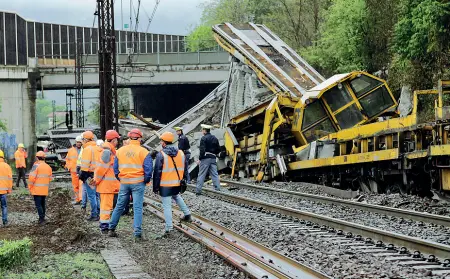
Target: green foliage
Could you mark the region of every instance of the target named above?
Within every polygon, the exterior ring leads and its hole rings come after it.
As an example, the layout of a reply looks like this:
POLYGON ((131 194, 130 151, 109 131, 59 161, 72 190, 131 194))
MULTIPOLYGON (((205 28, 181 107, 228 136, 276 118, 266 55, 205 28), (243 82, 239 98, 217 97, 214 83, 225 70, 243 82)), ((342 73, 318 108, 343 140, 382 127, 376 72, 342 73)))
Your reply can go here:
MULTIPOLYGON (((53 112, 52 103, 50 100, 42 99, 37 99, 36 102, 36 132, 39 134, 43 134, 50 128, 49 125, 49 119, 48 115, 53 112)), ((58 104, 55 108, 56 111, 65 111, 65 107, 58 104)), ((57 123, 61 123, 60 122, 65 120, 65 118, 63 117, 57 117, 57 123)))
POLYGON ((355 70, 360 70, 364 69, 363 56, 363 45, 366 26, 366 4, 364 0, 335 0, 327 12, 324 24, 321 29, 321 36, 316 45, 302 52, 306 57, 309 62, 319 66, 329 74, 345 72, 355 70))
POLYGON ((26 188, 19 187, 18 189, 14 189, 11 194, 11 196, 17 197, 18 198, 22 197, 26 197, 30 195, 29 190, 26 188))
POLYGON ((211 49, 217 46, 217 44, 213 37, 211 26, 207 25, 199 25, 187 36, 186 41, 186 46, 188 50, 193 52, 198 51, 202 51, 211 49))
MULTIPOLYGON (((0 131, 7 131, 6 123, 2 120, 0 120, 0 131)), ((0 101, 0 111, 2 111, 2 106, 0 101)))
POLYGON ((32 244, 31 240, 29 238, 25 238, 21 240, 12 241, 4 240, 0 242, 0 270, 6 270, 15 267, 23 265, 30 261, 30 248, 32 244))
POLYGON ((48 255, 34 263, 22 272, 11 272, 4 275, 4 279, 26 279, 30 278, 37 279, 46 279, 50 278, 55 279, 78 278, 93 278, 104 279, 113 278, 107 266, 100 255, 89 253, 80 253, 78 254, 66 254, 48 255))

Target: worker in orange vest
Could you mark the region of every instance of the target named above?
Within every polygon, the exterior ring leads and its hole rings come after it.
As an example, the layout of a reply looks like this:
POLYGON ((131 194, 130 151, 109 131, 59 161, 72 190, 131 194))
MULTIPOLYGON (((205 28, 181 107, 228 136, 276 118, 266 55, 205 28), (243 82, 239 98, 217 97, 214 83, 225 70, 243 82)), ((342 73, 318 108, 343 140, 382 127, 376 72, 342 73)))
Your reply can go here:
POLYGON ((82 190, 80 186, 80 181, 77 172, 77 162, 78 156, 81 150, 82 142, 82 138, 81 136, 77 136, 75 140, 75 144, 69 149, 65 159, 66 163, 66 169, 70 172, 71 176, 72 184, 74 192, 74 204, 78 205, 79 204, 81 203, 82 197, 82 190))
POLYGON ((130 193, 133 199, 134 227, 135 242, 142 240, 142 225, 143 203, 145 184, 149 183, 151 179, 153 166, 152 159, 148 151, 141 146, 140 140, 144 134, 138 129, 133 129, 127 134, 130 139, 129 145, 123 147, 118 150, 113 166, 115 175, 121 184, 117 203, 114 209, 109 226, 109 236, 113 237, 117 237, 115 230, 129 197, 130 193))
POLYGON ((85 131, 83 134, 83 151, 81 161, 79 180, 83 181, 83 186, 86 190, 89 201, 91 205, 91 212, 90 217, 86 220, 91 221, 99 221, 99 198, 96 192, 95 183, 91 183, 94 178, 94 173, 99 161, 101 152, 103 151, 103 148, 97 146, 94 139, 95 137, 92 131, 85 131))
POLYGON ((46 223, 45 217, 46 207, 46 196, 48 196, 49 186, 50 182, 52 179, 52 169, 45 161, 46 154, 42 150, 36 153, 37 162, 35 162, 29 175, 29 190, 34 199, 39 218, 38 224, 42 225, 46 223))
POLYGON ((116 154, 116 147, 118 146, 120 135, 114 130, 107 130, 105 137, 106 142, 104 142, 102 146, 103 150, 100 156, 99 162, 94 174, 94 178, 97 190, 100 195, 100 228, 102 233, 105 234, 108 232, 111 215, 113 209, 114 195, 118 193, 120 188, 120 182, 116 179, 113 168, 114 161, 116 154))
POLYGON ((19 183, 21 179, 23 180, 25 189, 27 187, 27 183, 25 175, 26 171, 26 163, 27 153, 24 148, 24 144, 23 143, 19 143, 18 148, 14 154, 16 167, 18 176, 17 179, 16 183, 16 187, 19 187, 19 183))
POLYGON ((3 225, 6 226, 8 225, 7 210, 7 194, 10 194, 12 191, 12 186, 13 182, 12 175, 12 170, 10 166, 5 162, 4 157, 4 153, 1 149, 0 152, 0 200, 2 211, 2 217, 3 225))
POLYGON ((153 178, 153 193, 161 195, 165 221, 165 235, 169 234, 172 229, 173 231, 172 216, 172 199, 177 203, 184 215, 182 219, 184 221, 191 222, 191 213, 180 194, 181 187, 180 185, 180 181, 187 178, 187 173, 184 169, 188 166, 186 158, 182 151, 173 146, 169 146, 173 143, 175 137, 173 133, 169 132, 164 132, 160 137, 162 147, 162 151, 158 153, 155 162, 153 178))

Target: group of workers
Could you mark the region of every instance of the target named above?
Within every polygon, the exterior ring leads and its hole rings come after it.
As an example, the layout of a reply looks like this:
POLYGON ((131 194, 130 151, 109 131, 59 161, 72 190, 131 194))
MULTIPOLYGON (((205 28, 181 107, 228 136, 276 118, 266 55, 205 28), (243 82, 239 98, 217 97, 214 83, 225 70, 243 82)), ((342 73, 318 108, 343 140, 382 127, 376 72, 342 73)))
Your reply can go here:
MULTIPOLYGON (((79 204, 85 212, 88 201, 91 209, 88 221, 99 221, 101 233, 117 238, 116 228, 122 215, 129 205, 130 200, 133 200, 134 228, 135 241, 140 241, 142 237, 142 228, 143 204, 145 187, 151 185, 154 193, 161 196, 165 219, 165 226, 164 233, 168 235, 173 228, 172 219, 172 199, 184 213, 183 221, 191 222, 191 213, 180 194, 181 188, 180 182, 184 180, 190 183, 189 169, 190 149, 190 144, 181 127, 175 127, 178 138, 178 148, 174 146, 175 136, 172 132, 165 132, 160 136, 161 152, 150 152, 145 148, 141 146, 142 132, 138 129, 132 129, 128 134, 128 139, 123 141, 123 146, 118 149, 121 137, 116 130, 108 130, 104 136, 104 141, 95 141, 95 134, 91 131, 86 131, 76 138, 73 147, 69 149, 66 158, 66 168, 70 171, 74 195, 74 204, 79 204)), ((45 224, 46 200, 52 175, 52 169, 45 161, 46 154, 42 151, 37 152, 36 159, 28 178, 28 186, 25 176, 27 154, 23 144, 19 144, 18 149, 15 153, 16 168, 18 174, 16 187, 19 187, 19 182, 21 178, 33 197, 39 218, 37 224, 45 224)), ((217 170, 216 157, 220 150, 219 141, 209 132, 213 126, 202 124, 203 136, 200 143, 199 174, 197 181, 196 194, 200 196, 205 178, 209 173, 216 191, 221 189, 217 170)), ((11 167, 5 162, 4 153, 0 149, 0 196, 3 225, 8 225, 6 195, 11 193, 13 181, 11 167)))

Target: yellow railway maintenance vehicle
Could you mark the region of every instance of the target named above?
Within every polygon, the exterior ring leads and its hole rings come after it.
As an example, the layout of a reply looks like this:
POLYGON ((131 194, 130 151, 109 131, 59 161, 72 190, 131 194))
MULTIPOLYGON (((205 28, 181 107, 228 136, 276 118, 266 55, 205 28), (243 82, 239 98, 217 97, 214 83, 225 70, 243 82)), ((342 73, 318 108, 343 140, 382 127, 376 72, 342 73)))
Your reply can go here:
POLYGON ((213 26, 216 41, 237 60, 252 69, 258 78, 274 95, 269 99, 239 113, 231 118, 225 133, 225 146, 233 176, 252 177, 259 181, 285 177, 293 180, 313 182, 344 189, 360 189, 373 192, 400 191, 429 195, 431 189, 450 192, 450 142, 448 142, 450 126, 450 107, 445 104, 445 95, 450 87, 450 81, 440 81, 436 90, 414 91, 411 113, 400 118, 396 111, 397 102, 385 81, 367 73, 361 71, 335 75, 328 79, 324 78, 265 26, 251 23, 236 25, 226 23, 213 26))

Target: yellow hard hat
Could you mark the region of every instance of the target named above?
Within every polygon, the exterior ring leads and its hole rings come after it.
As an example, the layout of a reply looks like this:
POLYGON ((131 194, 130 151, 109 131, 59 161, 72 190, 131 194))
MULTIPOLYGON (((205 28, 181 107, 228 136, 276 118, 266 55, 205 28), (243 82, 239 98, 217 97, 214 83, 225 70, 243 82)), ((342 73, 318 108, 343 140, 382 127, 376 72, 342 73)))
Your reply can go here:
POLYGON ((181 127, 176 126, 178 127, 174 127, 175 131, 183 130, 183 128, 181 127))
POLYGON ((169 132, 164 132, 160 137, 160 139, 166 142, 173 143, 174 139, 175 138, 173 133, 169 132))
POLYGON ((4 153, 1 149, 0 152, 0 158, 4 158, 4 153))
POLYGON ((24 144, 23 143, 19 143, 18 147, 20 148, 24 148, 24 144))

